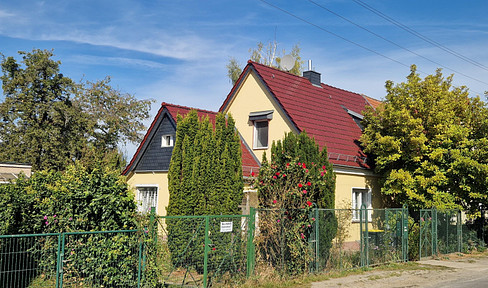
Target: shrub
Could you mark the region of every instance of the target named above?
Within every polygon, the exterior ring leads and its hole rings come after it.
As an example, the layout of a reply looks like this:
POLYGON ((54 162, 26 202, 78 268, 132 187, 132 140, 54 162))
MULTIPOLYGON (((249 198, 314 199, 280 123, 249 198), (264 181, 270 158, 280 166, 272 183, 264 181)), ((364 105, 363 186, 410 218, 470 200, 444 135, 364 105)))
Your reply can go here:
MULTIPOLYGON (((319 237, 320 245, 319 258, 326 261, 337 229, 337 221, 334 213, 322 213, 317 220, 312 212, 313 208, 322 208, 333 209, 335 197, 335 178, 331 165, 328 161, 326 147, 321 151, 315 141, 303 132, 298 135, 287 133, 282 141, 273 142, 271 152, 271 161, 268 162, 264 153, 261 169, 255 184, 258 191, 259 206, 268 210, 267 215, 259 217, 260 249, 261 255, 275 267, 285 268, 284 272, 294 274, 307 271, 310 267, 310 262, 314 256, 308 242, 314 235, 315 222, 320 220, 319 237)), ((320 263, 323 267, 326 263, 320 263)))
MULTIPOLYGON (((14 183, 0 186, 0 220, 3 220, 0 227, 0 231, 5 234, 57 233, 64 232, 118 230, 136 229, 136 206, 133 195, 129 190, 125 180, 118 171, 95 165, 91 169, 77 163, 69 166, 65 172, 47 171, 38 171, 29 178, 21 177, 14 183)), ((99 284, 105 286, 119 281, 121 276, 127 277, 137 266, 134 261, 133 254, 128 254, 127 249, 138 248, 139 239, 138 235, 113 235, 109 237, 96 234, 85 236, 66 242, 66 249, 71 249, 76 255, 67 252, 65 265, 76 263, 76 269, 95 271, 91 276, 100 280, 99 284), (97 261, 91 262, 86 259, 93 259, 97 261)), ((37 255, 37 267, 52 267, 56 263, 55 254, 51 253, 52 247, 58 247, 57 238, 48 238, 40 245, 28 247, 29 251, 37 255)))

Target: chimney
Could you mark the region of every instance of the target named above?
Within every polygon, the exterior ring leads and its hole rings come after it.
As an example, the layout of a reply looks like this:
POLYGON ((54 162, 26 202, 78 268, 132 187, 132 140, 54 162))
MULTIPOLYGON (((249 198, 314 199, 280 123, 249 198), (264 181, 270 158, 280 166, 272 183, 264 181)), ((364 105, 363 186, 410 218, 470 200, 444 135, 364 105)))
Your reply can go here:
POLYGON ((313 71, 312 66, 312 60, 308 60, 308 71, 304 71, 303 73, 303 77, 307 78, 311 83, 312 84, 316 86, 321 87, 321 74, 317 72, 313 71))

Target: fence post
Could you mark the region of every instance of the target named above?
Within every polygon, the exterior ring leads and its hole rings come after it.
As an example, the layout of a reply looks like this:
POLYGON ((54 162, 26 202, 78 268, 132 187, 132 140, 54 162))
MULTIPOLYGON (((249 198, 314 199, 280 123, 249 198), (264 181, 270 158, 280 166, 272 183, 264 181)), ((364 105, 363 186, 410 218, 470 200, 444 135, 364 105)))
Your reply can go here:
POLYGON ((436 207, 433 207, 432 210, 432 233, 432 255, 438 255, 437 244, 438 235, 437 222, 437 211, 436 207))
POLYGON ((138 264, 139 262, 138 269, 138 282, 137 286, 138 288, 141 287, 141 281, 142 275, 141 277, 142 271, 143 262, 142 257, 143 249, 144 235, 140 238, 139 243, 139 259, 138 264))
POLYGON ((247 270, 246 268, 247 275, 245 275, 249 278, 252 275, 254 271, 255 259, 255 249, 253 239, 254 241, 255 221, 255 216, 256 210, 254 207, 250 207, 250 212, 248 220, 248 229, 247 234, 248 232, 247 247, 247 270))
POLYGON ((56 288, 60 287, 59 284, 60 265, 61 259, 60 261, 61 255, 61 234, 58 234, 58 244, 57 255, 56 272, 56 288))
POLYGON ((210 242, 209 237, 209 220, 210 216, 205 216, 205 238, 204 257, 204 266, 203 283, 203 287, 206 288, 208 284, 208 255, 210 242))
POLYGON ((405 203, 402 208, 402 253, 403 261, 406 262, 408 261, 408 212, 408 207, 405 203))
POLYGON ((360 210, 360 228, 361 250, 361 267, 369 267, 369 245, 368 218, 368 212, 366 208, 365 204, 362 204, 360 210))
POLYGON ((319 211, 318 207, 315 207, 315 239, 316 243, 315 248, 315 253, 316 257, 315 262, 315 272, 318 272, 319 268, 320 258, 320 238, 319 240, 320 235, 319 230, 320 226, 319 219, 319 211))
POLYGON ((64 259, 65 241, 65 233, 59 233, 58 238, 58 253, 56 277, 56 287, 58 288, 62 288, 63 286, 63 263, 64 259))
POLYGON ((462 249, 462 217, 461 210, 459 210, 457 214, 457 232, 458 248, 458 252, 462 253, 463 252, 462 249))

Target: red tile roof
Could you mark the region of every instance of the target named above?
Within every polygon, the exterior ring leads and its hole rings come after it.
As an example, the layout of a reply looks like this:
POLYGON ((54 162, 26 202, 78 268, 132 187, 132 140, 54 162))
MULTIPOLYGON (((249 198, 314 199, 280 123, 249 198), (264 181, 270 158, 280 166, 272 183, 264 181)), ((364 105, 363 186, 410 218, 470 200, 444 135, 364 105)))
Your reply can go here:
POLYGON ((177 115, 179 114, 183 116, 187 116, 185 115, 191 110, 196 110, 199 118, 202 119, 208 116, 209 120, 212 124, 213 125, 215 125, 215 120, 217 113, 217 112, 188 107, 163 102, 162 104, 162 108, 166 107, 175 122, 177 121, 177 115))
POLYGON ((246 74, 255 71, 280 106, 299 131, 305 130, 309 135, 313 136, 321 147, 326 146, 332 163, 347 166, 368 168, 365 162, 365 155, 360 148, 358 140, 362 132, 348 111, 361 114, 367 105, 371 105, 362 95, 323 84, 319 87, 315 86, 306 78, 272 68, 255 62, 249 61, 236 85, 230 93, 220 109, 222 112, 230 102, 240 82, 246 74))
MULTIPOLYGON (((125 169, 122 174, 127 175, 131 166, 132 166, 145 142, 150 134, 162 112, 166 109, 176 123, 178 114, 185 116, 191 109, 196 110, 199 117, 201 119, 208 117, 210 122, 215 126, 215 119, 218 112, 216 112, 177 105, 163 102, 156 116, 146 134, 129 164, 125 169)), ((243 177, 247 177, 251 176, 252 171, 257 174, 260 166, 258 161, 245 142, 241 136, 242 163, 243 177)))
POLYGON ((375 109, 376 109, 380 106, 381 106, 383 102, 379 100, 372 98, 363 94, 362 95, 365 99, 370 105, 371 106, 375 109))

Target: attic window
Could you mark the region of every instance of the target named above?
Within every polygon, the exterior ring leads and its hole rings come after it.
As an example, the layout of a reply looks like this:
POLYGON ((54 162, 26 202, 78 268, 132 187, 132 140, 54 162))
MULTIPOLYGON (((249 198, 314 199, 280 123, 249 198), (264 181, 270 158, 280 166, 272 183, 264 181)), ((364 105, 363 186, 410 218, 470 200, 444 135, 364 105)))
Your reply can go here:
POLYGON ((249 115, 249 121, 253 122, 254 130, 254 134, 253 149, 267 149, 268 147, 269 122, 273 117, 273 110, 268 110, 264 111, 252 112, 249 115))
POLYGON ((267 149, 268 147, 268 137, 269 123, 268 119, 263 121, 255 121, 254 124, 254 149, 267 149))
POLYGON ((163 134, 162 139, 161 147, 172 147, 174 144, 173 136, 171 135, 164 135, 163 134))
POLYGON ((363 120, 364 116, 359 113, 353 111, 348 109, 345 107, 341 105, 344 110, 351 116, 353 120, 358 126, 361 130, 362 131, 364 131, 364 127, 361 122, 363 120))

